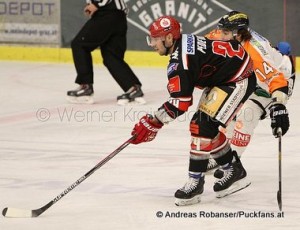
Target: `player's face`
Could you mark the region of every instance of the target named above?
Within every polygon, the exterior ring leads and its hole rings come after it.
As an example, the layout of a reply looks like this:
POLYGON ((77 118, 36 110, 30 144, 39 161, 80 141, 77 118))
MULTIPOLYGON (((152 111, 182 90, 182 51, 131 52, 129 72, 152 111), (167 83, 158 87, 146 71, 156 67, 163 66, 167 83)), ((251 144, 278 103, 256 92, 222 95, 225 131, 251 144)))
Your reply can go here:
POLYGON ((147 36, 147 41, 148 45, 154 49, 157 53, 159 53, 160 56, 165 55, 166 51, 165 44, 164 46, 165 38, 163 37, 154 37, 156 38, 149 36, 147 36))
POLYGON ((233 32, 229 30, 221 30, 221 36, 220 36, 222 40, 230 40, 234 39, 233 32))

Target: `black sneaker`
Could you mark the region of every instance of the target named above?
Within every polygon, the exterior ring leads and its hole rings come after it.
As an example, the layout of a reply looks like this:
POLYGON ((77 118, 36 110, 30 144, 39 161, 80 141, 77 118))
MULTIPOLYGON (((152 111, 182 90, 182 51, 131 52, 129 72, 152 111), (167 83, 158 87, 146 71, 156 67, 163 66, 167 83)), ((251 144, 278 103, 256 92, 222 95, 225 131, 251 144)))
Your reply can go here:
POLYGON ((72 103, 86 103, 90 104, 94 103, 93 97, 94 93, 93 86, 92 84, 81 84, 77 89, 68 91, 67 94, 67 100, 72 103))
POLYGON ((204 189, 204 185, 205 181, 204 180, 204 176, 203 176, 198 179, 191 177, 189 177, 189 179, 187 183, 181 188, 176 191, 175 196, 175 205, 180 206, 191 205, 197 203, 199 203, 201 200, 201 194, 203 193, 204 189))
POLYGON ((216 193, 216 197, 219 198, 229 195, 243 189, 247 187, 252 183, 246 180, 246 178, 247 174, 240 161, 236 162, 234 162, 229 164, 227 167, 223 168, 224 172, 224 174, 222 178, 216 181, 213 188, 216 193))
POLYGON ((144 95, 141 89, 141 86, 137 85, 136 85, 132 87, 127 91, 127 92, 117 97, 117 104, 120 105, 126 105, 130 103, 139 104, 145 104, 146 102, 144 98, 143 97, 144 95))

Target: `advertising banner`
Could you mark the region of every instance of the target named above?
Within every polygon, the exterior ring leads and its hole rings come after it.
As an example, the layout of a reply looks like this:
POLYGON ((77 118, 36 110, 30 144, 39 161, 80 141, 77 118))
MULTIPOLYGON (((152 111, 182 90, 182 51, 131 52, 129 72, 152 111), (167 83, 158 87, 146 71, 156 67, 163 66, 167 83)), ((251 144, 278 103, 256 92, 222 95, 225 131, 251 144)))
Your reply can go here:
POLYGON ((201 35, 203 35, 216 27, 217 23, 222 16, 233 9, 223 4, 219 1, 213 0, 164 0, 160 1, 156 0, 127 0, 126 3, 129 9, 128 22, 130 25, 130 30, 135 31, 128 35, 130 45, 131 40, 140 41, 135 43, 134 49, 148 49, 145 46, 145 36, 148 32, 148 29, 154 20, 163 15, 171 15, 180 21, 183 34, 184 33, 191 33, 201 35))
POLYGON ((129 8, 130 12, 128 16, 128 21, 134 26, 143 31, 147 32, 147 30, 153 21, 159 17, 165 15, 170 15, 175 17, 182 23, 183 33, 189 33, 198 34, 208 30, 215 27, 221 16, 232 10, 218 1, 213 0, 209 1, 205 0, 167 0, 163 1, 139 0, 131 0, 126 2, 129 8))
POLYGON ((14 43, 45 44, 60 45, 61 41, 60 28, 60 1, 56 0, 23 0, 19 1, 11 0, 0 0, 0 43, 14 43))

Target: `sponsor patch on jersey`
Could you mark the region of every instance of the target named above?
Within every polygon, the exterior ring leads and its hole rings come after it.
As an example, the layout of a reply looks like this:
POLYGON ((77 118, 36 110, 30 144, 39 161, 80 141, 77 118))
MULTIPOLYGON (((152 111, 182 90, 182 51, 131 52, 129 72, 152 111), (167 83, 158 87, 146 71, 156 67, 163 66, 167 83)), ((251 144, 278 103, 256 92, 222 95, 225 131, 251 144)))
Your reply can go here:
POLYGON ((180 92, 181 90, 180 79, 178 75, 176 75, 176 76, 169 79, 168 86, 167 85, 169 93, 171 93, 180 92))
POLYGON ((195 37, 193 35, 189 34, 183 36, 182 43, 183 53, 190 54, 195 54, 195 37))
POLYGON ((212 117, 215 117, 221 106, 225 100, 228 94, 228 93, 217 87, 214 87, 207 95, 202 102, 199 107, 200 111, 202 111, 212 117))
POLYGON ((249 144, 251 137, 251 135, 242 133, 236 130, 235 129, 233 136, 231 140, 231 143, 236 146, 243 147, 247 146, 249 144))
POLYGON ((251 38, 250 43, 255 47, 253 48, 257 48, 264 56, 268 55, 268 53, 264 47, 259 41, 254 39, 255 38, 251 38))
POLYGON ((169 65, 167 70, 167 74, 169 77, 170 74, 176 70, 177 70, 177 68, 179 64, 180 63, 172 63, 170 64, 169 65))

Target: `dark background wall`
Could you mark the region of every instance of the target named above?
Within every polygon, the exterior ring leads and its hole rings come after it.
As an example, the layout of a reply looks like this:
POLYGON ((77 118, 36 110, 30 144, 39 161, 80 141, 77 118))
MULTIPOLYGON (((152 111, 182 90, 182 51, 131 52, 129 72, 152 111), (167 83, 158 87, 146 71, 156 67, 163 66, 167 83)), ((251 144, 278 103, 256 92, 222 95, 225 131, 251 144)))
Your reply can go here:
MULTIPOLYGON (((212 0, 128 0, 127 4, 129 8, 128 21, 128 50, 150 50, 145 41, 146 32, 149 24, 158 17, 160 13, 165 14, 169 14, 175 17, 181 22, 184 33, 192 33, 196 32, 200 35, 204 35, 216 26, 216 23, 220 17, 232 10, 239 10, 249 15, 251 28, 257 31, 270 40, 271 43, 275 45, 280 41, 287 41, 292 45, 293 55, 300 55, 300 44, 298 40, 300 36, 299 28, 300 20, 300 0, 218 0, 220 1, 212 0), (192 20, 188 20, 194 10, 195 16, 192 20), (185 7, 187 14, 184 14, 181 7, 185 7)), ((83 13, 83 8, 86 0, 61 0, 62 36, 62 43, 64 47, 69 47, 72 39, 87 19, 83 13)))
POLYGON ((285 30, 284 40, 290 41, 291 44, 293 48, 293 54, 299 56, 300 56, 300 44, 299 40, 300 36, 300 1, 296 0, 283 0, 286 4, 286 8, 285 13, 286 17, 284 18, 286 31, 285 30))

